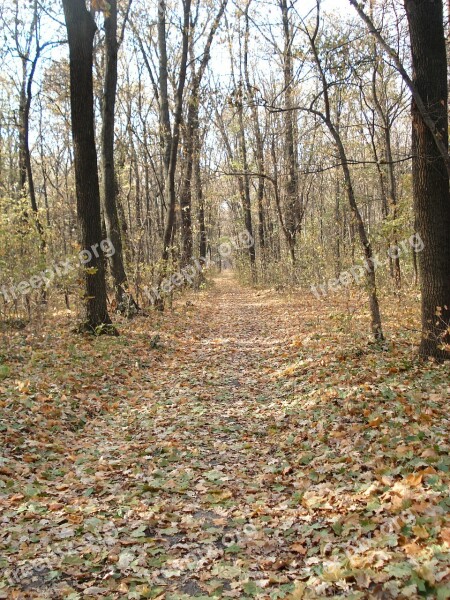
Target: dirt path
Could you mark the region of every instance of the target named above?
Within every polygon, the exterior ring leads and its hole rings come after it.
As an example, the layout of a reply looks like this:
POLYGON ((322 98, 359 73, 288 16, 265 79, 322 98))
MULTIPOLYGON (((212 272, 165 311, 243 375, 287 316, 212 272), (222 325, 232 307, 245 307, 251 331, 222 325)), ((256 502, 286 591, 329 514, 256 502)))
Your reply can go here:
POLYGON ((207 291, 178 303, 175 314, 165 314, 157 325, 159 348, 151 348, 150 319, 139 319, 120 340, 97 340, 86 365, 87 348, 73 350, 68 364, 80 359, 73 375, 73 394, 80 401, 106 400, 108 407, 89 418, 83 428, 58 431, 55 439, 30 445, 39 459, 15 457, 24 483, 36 489, 5 496, 2 538, 7 586, 0 597, 99 598, 313 598, 357 592, 354 598, 415 597, 419 580, 431 584, 417 566, 425 563, 445 581, 444 558, 435 559, 427 543, 442 544, 445 534, 445 472, 434 467, 448 452, 448 421, 437 414, 445 405, 445 387, 434 389, 434 409, 423 422, 410 414, 424 414, 405 393, 397 400, 404 382, 385 357, 350 346, 336 352, 331 333, 321 335, 317 307, 299 298, 287 300, 272 292, 255 292, 242 287, 229 275, 224 275, 207 291), (369 367, 366 373, 361 365, 361 351, 369 367), (441 518, 443 532, 434 524, 441 518), (373 361, 381 360, 378 374, 373 361))

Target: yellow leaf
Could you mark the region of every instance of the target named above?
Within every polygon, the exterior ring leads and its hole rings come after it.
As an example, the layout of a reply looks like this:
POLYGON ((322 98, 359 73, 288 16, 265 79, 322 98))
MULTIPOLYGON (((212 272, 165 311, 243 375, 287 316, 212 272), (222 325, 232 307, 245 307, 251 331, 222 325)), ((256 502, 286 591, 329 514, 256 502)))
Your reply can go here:
POLYGON ((428 466, 430 467, 427 467, 420 472, 423 475, 431 474, 435 474, 436 472, 436 471, 433 466, 428 466))
POLYGON ((337 439, 341 439, 347 436, 347 432, 343 431, 333 431, 330 433, 330 437, 337 439))
POLYGON ((421 539, 427 539, 429 536, 429 532, 424 526, 416 525, 412 527, 412 530, 415 535, 421 539))
POLYGON ((418 544, 414 543, 408 543, 410 544, 405 544, 402 548, 407 555, 408 556, 417 556, 422 553, 422 549, 418 544))
POLYGON ((415 474, 412 473, 406 477, 405 482, 407 484, 411 487, 417 487, 417 486, 421 485, 423 478, 423 473, 419 473, 415 474))
POLYGON ((301 600, 304 598, 304 594, 306 590, 306 583, 298 582, 297 582, 295 586, 295 588, 291 595, 287 596, 287 600, 301 600))

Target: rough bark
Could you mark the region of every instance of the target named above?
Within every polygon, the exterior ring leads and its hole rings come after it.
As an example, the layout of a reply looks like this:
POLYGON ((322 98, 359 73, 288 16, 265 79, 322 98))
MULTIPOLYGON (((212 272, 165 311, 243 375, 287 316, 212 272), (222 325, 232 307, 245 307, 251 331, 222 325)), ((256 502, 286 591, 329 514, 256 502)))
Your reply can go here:
MULTIPOLYGON (((100 207, 100 196, 97 159, 94 130, 94 103, 92 70, 93 60, 93 44, 96 26, 92 16, 86 9, 85 0, 63 0, 63 4, 68 36, 70 64, 70 90, 72 133, 74 149, 74 160, 80 247, 87 250, 98 246, 102 239, 100 207)), ((112 330, 110 326, 111 321, 107 309, 107 296, 103 255, 92 252, 92 259, 83 271, 84 287, 84 319, 80 329, 98 333, 112 330)))
MULTIPOLYGON (((432 357, 436 359, 450 358, 449 346, 450 342, 450 204, 449 179, 446 162, 431 130, 427 125, 415 99, 412 106, 413 128, 413 183, 416 230, 423 240, 424 248, 418 257, 422 296, 422 338, 419 351, 422 357, 432 357)), ((427 112, 433 122, 441 143, 448 152, 448 96, 447 67, 442 0, 404 0, 410 32, 413 66, 413 83, 423 101, 427 112)))
POLYGON ((158 41, 160 56, 159 70, 160 76, 160 118, 164 141, 165 192, 167 208, 167 217, 164 235, 162 257, 163 263, 168 261, 170 254, 170 248, 173 237, 175 221, 176 197, 175 178, 177 163, 177 157, 180 134, 180 127, 182 119, 183 97, 186 79, 190 24, 190 12, 191 0, 184 0, 183 15, 182 48, 180 68, 175 100, 175 109, 173 131, 171 127, 170 118, 168 88, 168 71, 166 37, 166 5, 165 0, 160 0, 158 10, 158 41))
POLYGON ((122 239, 117 207, 117 191, 114 155, 115 110, 117 86, 117 71, 119 42, 117 36, 117 0, 109 0, 109 13, 105 17, 104 25, 105 31, 105 63, 104 86, 102 102, 102 159, 103 181, 103 209, 106 232, 116 251, 109 259, 117 307, 119 311, 130 314, 137 309, 136 303, 127 290, 127 277, 124 263, 122 239))
POLYGON ((293 42, 292 29, 289 14, 289 9, 287 0, 280 0, 280 4, 282 15, 284 41, 283 68, 285 103, 285 121, 284 125, 285 131, 285 155, 287 175, 286 192, 286 207, 285 226, 289 233, 288 244, 293 267, 296 262, 295 250, 296 238, 300 226, 299 217, 301 210, 299 206, 298 183, 298 175, 294 120, 295 116, 293 109, 293 65, 292 46, 293 42))
POLYGON ((248 45, 250 32, 249 29, 249 9, 251 0, 248 0, 245 10, 246 25, 244 47, 244 73, 248 98, 250 105, 252 115, 255 138, 255 146, 256 162, 259 175, 258 177, 257 192, 258 232, 259 245, 262 252, 264 251, 266 245, 265 234, 264 204, 265 188, 265 171, 264 148, 263 136, 261 130, 258 111, 258 107, 256 101, 254 88, 251 84, 248 63, 248 45))

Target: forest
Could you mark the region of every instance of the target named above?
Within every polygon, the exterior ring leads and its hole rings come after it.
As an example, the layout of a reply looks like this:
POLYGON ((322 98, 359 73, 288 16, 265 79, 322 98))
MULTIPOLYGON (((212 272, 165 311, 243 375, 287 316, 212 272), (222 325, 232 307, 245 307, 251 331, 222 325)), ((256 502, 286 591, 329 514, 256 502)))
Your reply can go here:
POLYGON ((450 599, 450 157, 449 152, 450 8, 437 0, 0 0, 0 529, 0 599, 208 599, 450 599))

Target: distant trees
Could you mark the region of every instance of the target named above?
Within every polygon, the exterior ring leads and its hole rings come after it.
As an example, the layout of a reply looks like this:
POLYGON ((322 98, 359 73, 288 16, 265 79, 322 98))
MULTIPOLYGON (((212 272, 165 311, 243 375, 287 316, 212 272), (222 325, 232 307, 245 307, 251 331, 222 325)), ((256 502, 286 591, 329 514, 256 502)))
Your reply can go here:
POLYGON ((285 225, 286 237, 293 266, 297 265, 295 251, 296 239, 301 223, 302 214, 301 197, 299 193, 298 176, 298 142, 296 134, 296 120, 294 106, 294 88, 295 88, 293 55, 294 51, 294 27, 289 12, 294 9, 287 0, 279 0, 282 18, 283 40, 284 44, 282 58, 284 98, 284 142, 287 179, 285 189, 285 225))
MULTIPOLYGON (((199 283, 202 277, 176 278, 179 270, 188 272, 199 255, 222 263, 218 247, 229 238, 237 240, 244 229, 255 239, 251 246, 234 244, 231 262, 247 282, 298 286, 310 293, 311 284, 321 290, 319 298, 349 286, 346 273, 355 268, 363 285, 351 292, 368 298, 371 336, 383 339, 378 293, 394 293, 401 300, 415 284, 416 262, 420 263, 423 310, 421 356, 445 357, 449 326, 448 157, 442 2, 405 0, 403 11, 390 0, 365 7, 355 0, 349 0, 358 12, 352 17, 307 10, 298 0, 276 2, 181 0, 150 5, 144 0, 68 0, 52 5, 34 1, 28 4, 12 3, 1 8, 0 18, 10 36, 0 53, 0 206, 6 222, 18 222, 22 234, 32 235, 33 266, 70 253, 76 242, 86 249, 108 237, 116 250, 107 260, 95 255, 83 271, 82 283, 87 329, 94 331, 109 323, 111 311, 152 304, 161 309, 182 280, 199 283), (70 61, 54 49, 65 37, 63 12, 67 26, 70 61), (408 241, 416 231, 424 240, 423 252, 416 252, 408 241), (377 27, 381 13, 389 28, 377 27), (413 76, 407 60, 412 49, 413 76), (412 118, 409 109, 410 96, 414 101, 412 118)), ((18 248, 26 265, 20 235, 11 235, 4 246, 3 272, 18 248)), ((78 293, 79 283, 74 275, 55 283, 67 300, 78 293)), ((29 311, 32 293, 26 295, 24 303, 29 311)))
MULTIPOLYGON (((444 25, 443 0, 405 0, 404 4, 409 26, 413 71, 412 79, 408 74, 397 53, 391 48, 373 22, 355 0, 349 0, 377 40, 391 57, 412 94, 412 122, 413 180, 415 225, 423 240, 424 248, 419 257, 422 298, 422 338, 419 350, 420 356, 440 359, 450 357, 450 217, 450 191, 449 187, 450 159, 448 152, 448 66, 444 25)), ((389 157, 389 146, 385 146, 389 157)))
POLYGON ((331 90, 346 83, 345 77, 340 68, 337 74, 342 79, 329 80, 319 49, 320 39, 320 2, 318 0, 315 26, 312 33, 307 25, 303 30, 308 40, 319 77, 321 93, 316 95, 309 107, 304 109, 316 116, 321 120, 328 130, 337 150, 343 174, 345 189, 350 208, 352 223, 358 235, 365 261, 365 275, 371 319, 371 329, 375 340, 380 341, 384 340, 376 283, 376 263, 374 256, 373 248, 368 235, 365 223, 358 206, 347 153, 340 130, 339 125, 333 118, 331 106, 331 90), (318 107, 316 103, 319 98, 323 106, 318 107))
POLYGON ((161 137, 163 146, 165 198, 167 209, 167 214, 163 242, 162 259, 164 263, 168 261, 174 235, 176 208, 176 173, 183 112, 183 99, 186 80, 189 45, 191 6, 191 0, 183 0, 181 57, 179 70, 176 84, 174 117, 172 126, 170 113, 168 88, 169 80, 167 46, 166 13, 166 0, 159 0, 158 7, 158 37, 159 59, 159 102, 161 137))
POLYGON ((201 139, 199 114, 201 101, 200 97, 201 87, 211 56, 211 47, 227 5, 228 0, 221 0, 218 11, 214 18, 199 59, 196 54, 195 33, 199 25, 200 16, 198 2, 195 16, 191 16, 191 33, 189 43, 189 51, 191 76, 186 103, 186 118, 183 141, 185 164, 184 164, 180 196, 181 234, 181 244, 180 259, 183 266, 189 263, 194 255, 192 212, 192 201, 193 191, 196 192, 199 203, 199 226, 201 231, 199 252, 201 257, 205 257, 206 253, 205 243, 203 195, 201 187, 200 166, 201 139))
POLYGON ((12 38, 12 43, 20 61, 19 104, 16 124, 18 128, 19 154, 19 188, 21 196, 29 198, 32 217, 40 238, 41 249, 45 251, 45 242, 44 229, 39 216, 38 209, 30 145, 30 117, 33 95, 33 85, 37 66, 43 50, 48 46, 50 42, 42 43, 40 37, 40 24, 43 8, 36 0, 29 4, 29 13, 26 19, 21 22, 20 7, 17 1, 13 6, 13 12, 9 19, 5 16, 3 23, 5 30, 12 38))

